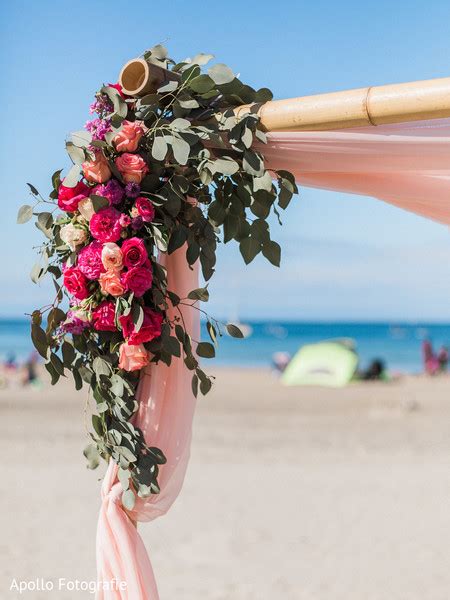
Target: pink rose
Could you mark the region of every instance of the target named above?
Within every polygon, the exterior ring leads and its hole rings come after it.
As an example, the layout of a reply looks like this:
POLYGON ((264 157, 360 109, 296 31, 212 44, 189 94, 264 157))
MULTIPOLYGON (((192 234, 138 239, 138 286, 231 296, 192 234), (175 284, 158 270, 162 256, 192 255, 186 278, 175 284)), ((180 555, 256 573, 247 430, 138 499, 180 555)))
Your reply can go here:
POLYGON ((99 280, 100 285, 102 293, 106 295, 110 294, 115 297, 118 297, 124 294, 125 290, 124 286, 121 282, 118 273, 111 271, 106 271, 100 275, 99 280))
POLYGON ((122 128, 118 134, 112 139, 118 152, 134 152, 137 150, 140 140, 144 134, 144 128, 137 122, 132 122, 124 120, 122 124, 122 128))
POLYGON ((137 210, 138 214, 142 217, 143 221, 148 222, 152 222, 155 216, 155 210, 153 205, 151 201, 144 197, 138 197, 135 202, 135 207, 137 210))
POLYGON ((101 209, 95 214, 92 217, 89 223, 90 230, 94 238, 102 242, 114 242, 120 239, 122 229, 120 223, 120 212, 111 207, 106 207, 101 209))
POLYGON ((143 240, 137 237, 133 237, 128 239, 123 242, 121 249, 123 257, 123 261, 124 265, 128 268, 139 267, 143 265, 148 258, 148 254, 143 240))
POLYGON ((102 244, 96 241, 94 241, 79 252, 77 260, 79 270, 89 279, 93 280, 97 280, 101 274, 105 269, 102 262, 102 244))
POLYGON ((87 185, 80 181, 72 188, 64 186, 61 182, 58 191, 58 205, 61 210, 68 212, 74 212, 77 210, 79 202, 89 196, 90 189, 87 185))
POLYGON ((124 337, 127 339, 129 345, 138 345, 152 340, 160 336, 162 327, 163 315, 150 309, 151 308, 143 307, 144 317, 140 330, 136 332, 134 323, 130 314, 126 315, 122 315, 119 319, 122 329, 124 337))
POLYGON ((145 162, 141 156, 137 154, 125 153, 116 158, 115 163, 125 182, 129 183, 131 182, 140 183, 149 170, 145 162))
POLYGON ((101 152, 97 152, 95 155, 93 160, 84 162, 82 165, 83 173, 86 180, 92 183, 103 183, 109 180, 111 176, 111 171, 108 164, 107 160, 101 152))
POLYGON ((152 285, 152 270, 145 267, 135 267, 123 274, 121 280, 125 286, 127 291, 133 292, 136 297, 141 297, 152 285))
POLYGON ((116 331, 117 329, 115 323, 115 304, 111 301, 104 301, 98 305, 98 306, 92 313, 92 320, 94 329, 98 331, 116 331))
POLYGON ((149 362, 149 355, 143 345, 130 345, 126 343, 121 344, 119 352, 119 368, 128 371, 142 370, 149 362))
POLYGON ((103 265, 107 271, 114 271, 118 272, 122 269, 123 263, 122 251, 118 245, 112 242, 108 242, 103 245, 102 253, 101 257, 103 265))
POLYGON ((63 277, 64 285, 70 294, 74 296, 78 300, 84 300, 89 296, 89 292, 87 286, 88 281, 79 268, 75 267, 68 267, 64 269, 64 273, 63 277))

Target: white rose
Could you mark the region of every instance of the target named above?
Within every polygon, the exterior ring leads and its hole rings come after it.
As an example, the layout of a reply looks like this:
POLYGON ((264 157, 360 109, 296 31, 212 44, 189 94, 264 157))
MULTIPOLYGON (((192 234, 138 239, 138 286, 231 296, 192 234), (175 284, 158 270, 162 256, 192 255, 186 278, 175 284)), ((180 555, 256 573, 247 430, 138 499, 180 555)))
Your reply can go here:
POLYGON ((75 251, 77 246, 83 243, 87 238, 87 234, 86 230, 75 226, 71 222, 61 228, 60 235, 61 239, 67 244, 72 251, 75 251))

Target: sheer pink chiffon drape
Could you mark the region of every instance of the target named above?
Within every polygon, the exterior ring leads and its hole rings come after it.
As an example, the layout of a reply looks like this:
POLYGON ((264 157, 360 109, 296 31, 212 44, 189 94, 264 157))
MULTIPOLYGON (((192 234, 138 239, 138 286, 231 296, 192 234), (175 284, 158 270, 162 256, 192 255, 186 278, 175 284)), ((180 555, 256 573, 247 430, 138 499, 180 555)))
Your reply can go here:
POLYGON ((312 132, 288 132, 270 133, 268 146, 259 146, 270 168, 288 170, 294 173, 300 186, 313 187, 376 197, 404 209, 446 224, 450 224, 450 119, 439 120, 334 131, 312 132))
MULTIPOLYGON (((372 196, 443 223, 450 224, 450 120, 437 121, 338 131, 269 133, 268 144, 259 148, 265 156, 269 168, 290 170, 294 173, 300 185, 372 196)), ((149 444, 161 448, 169 460, 160 473, 161 493, 146 500, 140 500, 130 517, 137 521, 149 521, 165 513, 177 497, 182 485, 188 461, 192 421, 195 404, 190 385, 191 375, 181 360, 174 360, 170 367, 163 365, 151 366, 143 375, 139 389, 140 406, 136 422, 142 429, 149 444)), ((99 591, 98 600, 158 600, 158 593, 150 562, 141 538, 120 503, 121 489, 116 477, 116 468, 110 464, 102 489, 103 497, 97 533, 97 557, 99 582, 110 582, 113 578, 126 583, 126 590, 99 591)), ((185 253, 181 250, 166 258, 170 289, 181 296, 197 286, 198 270, 191 271, 186 264, 185 253)), ((193 310, 183 313, 194 338, 198 339, 198 312, 193 310)))
MULTIPOLYGON (((177 497, 182 486, 189 458, 192 422, 195 406, 195 399, 191 390, 192 372, 186 368, 182 359, 174 359, 170 367, 163 364, 149 366, 142 375, 138 390, 139 408, 135 423, 143 432, 148 444, 162 449, 168 461, 161 468, 159 478, 161 492, 144 500, 139 499, 133 511, 129 515, 135 521, 150 521, 166 513, 177 497)), ((102 501, 97 532, 97 560, 98 580, 100 589, 97 595, 98 600, 157 600, 159 596, 150 561, 141 538, 121 504, 121 486, 117 479, 117 468, 111 461, 102 486, 102 501), (126 584, 125 590, 120 590, 118 585, 110 583, 115 579, 126 584)), ((183 247, 170 256, 164 257, 168 275, 168 289, 185 298, 188 292, 198 287, 198 265, 191 270, 187 264, 183 247)), ((195 340, 199 337, 199 311, 183 307, 183 315, 186 327, 195 340)))

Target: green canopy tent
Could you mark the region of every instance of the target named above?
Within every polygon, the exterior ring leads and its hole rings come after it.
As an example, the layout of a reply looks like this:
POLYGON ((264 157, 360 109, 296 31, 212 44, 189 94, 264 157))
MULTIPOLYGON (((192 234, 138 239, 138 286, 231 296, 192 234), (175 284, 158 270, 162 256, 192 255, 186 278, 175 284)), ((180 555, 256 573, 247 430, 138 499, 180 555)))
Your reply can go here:
POLYGON ((358 357, 354 349, 354 345, 345 341, 335 340, 306 345, 300 348, 284 371, 281 380, 284 385, 291 386, 307 386, 312 385, 332 387, 342 387, 349 383, 355 373, 358 363, 358 357))

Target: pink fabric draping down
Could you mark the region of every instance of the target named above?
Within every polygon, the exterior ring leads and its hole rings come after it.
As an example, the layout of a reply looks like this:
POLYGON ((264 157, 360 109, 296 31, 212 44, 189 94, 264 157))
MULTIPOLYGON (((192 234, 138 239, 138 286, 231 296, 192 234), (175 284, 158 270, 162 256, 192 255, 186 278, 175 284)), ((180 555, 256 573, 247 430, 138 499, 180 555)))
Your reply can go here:
POLYGON ((333 131, 276 132, 268 134, 268 145, 259 147, 267 162, 267 167, 274 169, 285 169, 293 172, 300 186, 312 187, 376 197, 394 205, 445 224, 450 224, 450 119, 333 131))
MULTIPOLYGON (((267 145, 259 148, 265 156, 268 168, 289 170, 294 173, 300 185, 371 196, 443 223, 450 224, 450 120, 435 121, 327 132, 299 132, 269 133, 267 145)), ((130 516, 137 521, 149 521, 165 513, 177 497, 182 485, 188 461, 192 421, 195 404, 190 385, 191 374, 180 360, 174 360, 170 367, 163 365, 152 366, 143 374, 138 393, 140 404, 136 422, 142 429, 149 444, 161 448, 169 461, 160 471, 161 494, 138 502, 130 516)), ((114 579, 126 582, 126 589, 99 591, 97 600, 158 600, 158 593, 151 565, 141 538, 121 504, 121 488, 116 476, 116 467, 110 463, 102 488, 103 497, 97 533, 98 582, 110 582, 114 579)), ((191 271, 186 264, 185 253, 181 250, 166 258, 170 289, 181 296, 197 286, 198 270, 191 271)), ((188 327, 198 340, 198 311, 184 312, 188 327)))
MULTIPOLYGON (((166 513, 178 495, 182 486, 189 458, 192 422, 195 408, 195 399, 191 390, 192 372, 186 368, 182 359, 174 359, 170 367, 163 364, 149 366, 142 375, 138 390, 139 409, 134 423, 143 431, 147 444, 163 449, 168 462, 161 467, 159 478, 161 492, 146 499, 139 499, 132 513, 126 513, 121 504, 122 487, 117 479, 117 466, 110 461, 102 487, 102 500, 97 531, 97 565, 99 589, 97 596, 98 600, 157 600, 159 596, 151 564, 142 540, 128 515, 135 521, 150 521, 166 513), (126 582, 126 587, 123 591, 113 581, 126 582)), ((185 257, 185 249, 182 248, 171 255, 163 257, 168 275, 168 289, 185 298, 188 292, 198 287, 198 266, 190 270, 185 257)), ((183 307, 183 316, 187 329, 196 341, 199 337, 199 311, 183 307)))

